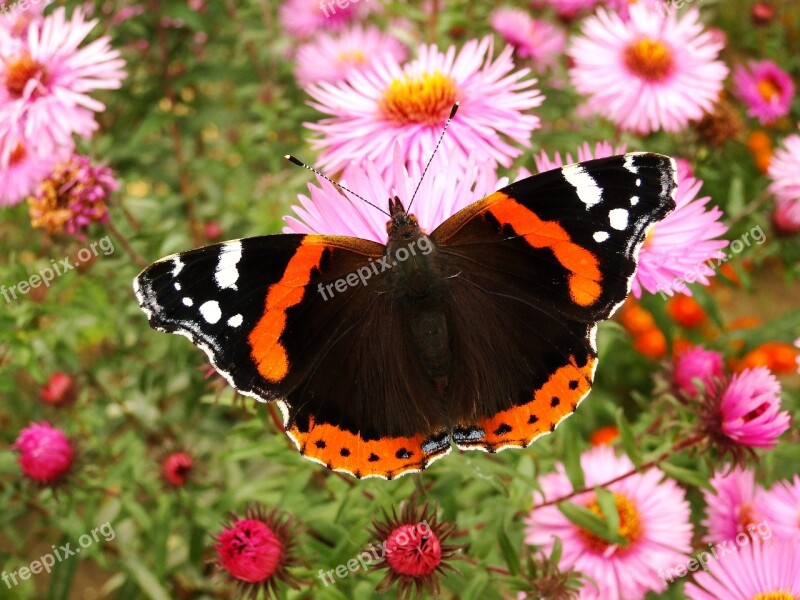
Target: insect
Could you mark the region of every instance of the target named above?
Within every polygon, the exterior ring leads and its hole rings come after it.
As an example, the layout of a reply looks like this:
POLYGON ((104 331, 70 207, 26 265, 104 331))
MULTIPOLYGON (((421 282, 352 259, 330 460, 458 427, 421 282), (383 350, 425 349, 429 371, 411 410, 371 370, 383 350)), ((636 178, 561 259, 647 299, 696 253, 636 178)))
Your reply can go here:
POLYGON ((145 269, 134 281, 135 294, 153 328, 186 336, 207 354, 214 366, 240 393, 280 406, 286 431, 304 457, 356 477, 391 478, 421 470, 453 448, 494 452, 513 447, 526 447, 570 415, 590 390, 597 364, 596 335, 598 322, 609 318, 628 295, 637 264, 637 256, 649 228, 675 208, 676 170, 673 159, 653 153, 631 153, 570 165, 523 179, 467 206, 427 234, 399 197, 389 199, 388 244, 337 235, 279 234, 228 241, 165 257, 145 269))

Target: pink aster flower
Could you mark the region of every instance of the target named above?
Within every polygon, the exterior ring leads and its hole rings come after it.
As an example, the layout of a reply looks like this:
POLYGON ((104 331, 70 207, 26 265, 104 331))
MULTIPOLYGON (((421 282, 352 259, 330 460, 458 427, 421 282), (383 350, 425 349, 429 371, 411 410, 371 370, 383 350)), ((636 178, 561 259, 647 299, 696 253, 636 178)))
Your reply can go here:
POLYGON ((374 9, 376 3, 366 0, 346 0, 338 2, 334 0, 287 0, 282 3, 279 11, 281 24, 285 28, 287 33, 297 38, 307 38, 322 30, 336 30, 362 17, 369 11, 374 9))
POLYGON ((762 513, 764 518, 769 524, 776 538, 794 542, 795 544, 800 543, 800 476, 795 475, 793 482, 783 481, 777 482, 772 488, 759 496, 756 503, 756 509, 762 513))
POLYGON ((565 19, 575 19, 580 13, 590 11, 598 4, 600 0, 533 0, 531 4, 533 8, 537 9, 549 6, 553 7, 559 16, 565 19))
POLYGON ((728 244, 728 240, 716 239, 727 233, 727 226, 721 221, 722 211, 716 206, 706 210, 711 197, 696 197, 702 185, 702 181, 686 174, 682 166, 678 164, 678 185, 676 195, 676 210, 653 227, 639 254, 639 265, 631 288, 635 297, 640 297, 643 289, 649 292, 672 296, 675 292, 692 295, 686 283, 698 282, 704 285, 709 285, 709 276, 713 276, 715 270, 705 263, 725 257, 723 250, 728 244))
POLYGON ((733 77, 736 95, 748 106, 748 115, 757 119, 764 125, 788 114, 795 94, 795 86, 790 76, 775 63, 769 60, 750 63, 747 67, 741 65, 736 67, 733 77))
POLYGON ((596 143, 594 149, 590 146, 588 142, 584 142, 577 150, 577 159, 576 161, 570 153, 565 153, 563 160, 559 151, 556 152, 552 160, 548 156, 543 150, 539 156, 534 156, 534 160, 539 173, 559 168, 565 165, 577 162, 582 162, 594 159, 604 158, 625 153, 627 148, 625 144, 615 147, 611 143, 604 141, 596 143))
POLYGON ((713 391, 715 382, 723 378, 724 372, 723 355, 717 352, 708 350, 701 346, 696 346, 682 353, 676 359, 672 376, 673 382, 677 389, 690 396, 694 396, 705 391, 713 391), (695 380, 699 380, 703 387, 698 387, 695 380))
MULTIPOLYGON (((620 517, 619 534, 629 542, 624 546, 614 545, 573 524, 554 506, 536 508, 536 503, 560 498, 574 491, 563 466, 557 463, 555 471, 539 478, 542 493, 534 492, 534 508, 526 518, 525 543, 544 547, 546 552, 551 552, 555 537, 561 538, 563 550, 559 570, 575 569, 597 582, 597 590, 589 582, 580 590, 580 599, 623 600, 641 598, 649 591, 664 591, 665 585, 655 573, 659 568, 667 568, 686 561, 685 554, 691 550, 692 528, 689 505, 681 488, 657 469, 634 474, 607 486, 602 485, 634 469, 628 457, 617 457, 609 446, 598 446, 584 453, 580 458, 587 486, 603 486, 613 493, 620 517)), ((602 514, 594 492, 586 492, 570 500, 587 508, 598 515, 602 514)))
POLYGON ((735 539, 738 534, 745 533, 755 540, 760 538, 756 533, 757 525, 763 518, 755 506, 758 494, 763 491, 755 482, 755 473, 750 469, 736 467, 728 472, 716 472, 710 481, 714 491, 703 490, 703 495, 706 506, 706 517, 701 523, 707 530, 704 540, 710 543, 717 543, 735 539))
POLYGON ((75 154, 57 163, 47 177, 42 181, 34 195, 28 198, 29 210, 32 226, 46 229, 50 233, 66 233, 81 238, 86 230, 92 222, 106 222, 108 218, 107 202, 112 192, 118 188, 118 184, 111 169, 101 165, 94 165, 88 157, 75 154))
POLYGON ((781 411, 781 385, 767 367, 757 367, 752 369, 746 369, 732 377, 729 383, 721 391, 718 398, 719 431, 730 440, 739 445, 752 448, 774 448, 778 438, 790 427, 790 414, 786 411, 781 411))
POLYGON ((717 57, 722 47, 699 22, 699 13, 694 7, 679 17, 674 10, 664 17, 641 2, 630 6, 630 20, 626 22, 619 14, 602 9, 584 22, 581 35, 574 39, 568 54, 575 63, 569 74, 578 91, 589 96, 589 103, 595 112, 611 120, 621 128, 641 135, 660 130, 679 131, 692 120, 698 120, 711 109, 718 98, 729 69, 717 57))
POLYGON ((307 126, 322 136, 313 143, 321 151, 321 167, 331 172, 338 172, 352 162, 373 161, 382 174, 390 170, 392 155, 386 150, 396 142, 400 143, 409 164, 424 162, 429 158, 454 103, 460 101, 460 108, 442 144, 441 153, 454 163, 464 165, 468 152, 475 151, 479 160, 490 159, 506 167, 522 151, 507 140, 529 147, 530 133, 540 125, 539 117, 522 112, 540 105, 544 98, 535 87, 536 79, 524 79, 529 70, 514 70, 511 47, 507 46, 495 60, 491 61, 492 39, 469 40, 458 53, 453 45, 442 53, 435 45, 419 47, 419 58, 403 66, 391 58, 369 72, 354 72, 345 83, 312 85, 308 91, 314 99, 313 106, 330 117, 307 126))
MULTIPOLYGON (((471 154, 465 165, 459 165, 439 154, 433 162, 421 184, 411 209, 423 230, 430 232, 460 209, 506 185, 507 179, 497 179, 492 165, 486 162, 478 163, 471 154)), ((386 243, 388 238, 386 228, 387 216, 366 203, 343 192, 319 177, 317 187, 309 184, 309 196, 299 195, 299 205, 291 207, 296 216, 286 216, 284 233, 320 233, 352 236, 386 243)), ((364 166, 351 165, 345 171, 340 183, 387 211, 389 198, 398 196, 407 208, 422 174, 420 164, 412 164, 410 169, 404 165, 404 152, 398 143, 394 147, 392 166, 388 177, 381 176, 374 164, 368 161, 364 166)))
POLYGON ((63 7, 43 19, 40 26, 30 29, 26 45, 0 62, 0 124, 23 122, 25 138, 34 139, 42 153, 46 153, 45 145, 56 147, 71 144, 72 133, 87 137, 97 128, 93 113, 104 110, 105 106, 87 94, 100 89, 118 89, 125 74, 123 70, 124 62, 119 56, 119 52, 110 48, 110 37, 103 36, 82 48, 78 48, 98 21, 85 21, 84 9, 76 8, 69 22, 63 7))
POLYGON ((377 27, 363 27, 359 25, 335 34, 322 33, 309 42, 299 47, 296 57, 295 75, 301 86, 322 82, 335 83, 346 79, 352 71, 367 69, 376 62, 383 62, 390 58, 395 61, 404 61, 407 55, 407 49, 396 37, 382 33, 377 27))
POLYGON ((751 599, 776 600, 792 600, 800 597, 800 554, 797 550, 797 546, 785 542, 772 544, 749 544, 740 548, 734 553, 729 552, 718 560, 710 561, 708 565, 708 571, 695 573, 694 580, 685 586, 685 593, 689 600, 751 599))
POLYGON ((34 191, 38 185, 52 169, 54 158, 52 154, 41 155, 38 151, 36 141, 24 138, 17 123, 0 123, 0 207, 11 206, 19 203, 34 191))
POLYGON ((526 11, 510 8, 501 8, 495 10, 491 15, 491 27, 502 36, 507 43, 513 46, 518 57, 523 58, 530 58, 535 68, 540 71, 553 68, 565 47, 566 35, 561 29, 545 21, 532 18, 526 11))
POLYGON ((244 519, 233 516, 231 520, 216 537, 215 549, 218 557, 218 565, 239 587, 244 594, 250 594, 254 599, 262 589, 266 599, 277 597, 278 585, 280 581, 291 587, 296 588, 299 582, 287 569, 300 563, 296 555, 296 540, 294 520, 286 514, 282 514, 275 508, 268 512, 262 506, 258 505, 247 509, 244 519))
POLYGON ((49 484, 56 482, 67 472, 73 461, 73 449, 66 435, 59 429, 53 427, 46 422, 39 424, 33 423, 21 431, 11 448, 19 452, 19 464, 24 475, 40 483, 49 484))
MULTIPOLYGON (((0 0, 0 34, 0 38, 4 35, 24 40, 31 25, 39 24, 40 18, 47 6, 51 5, 54 0, 41 0, 25 3, 24 5, 18 0, 0 0)), ((2 43, 0 43, 0 48, 2 48, 2 43)))
POLYGON ((788 223, 800 227, 800 135, 793 134, 784 139, 783 143, 775 152, 769 166, 768 175, 771 180, 769 191, 776 197, 776 211, 780 211, 782 219, 788 223))

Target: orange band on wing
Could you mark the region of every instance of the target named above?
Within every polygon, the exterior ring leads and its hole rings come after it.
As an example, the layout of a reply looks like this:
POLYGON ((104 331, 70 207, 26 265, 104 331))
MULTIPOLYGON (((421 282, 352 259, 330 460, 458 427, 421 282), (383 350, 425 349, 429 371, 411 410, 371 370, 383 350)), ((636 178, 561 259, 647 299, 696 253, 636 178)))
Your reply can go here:
POLYGON ((420 470, 436 459, 450 452, 449 443, 425 453, 422 448, 426 439, 421 435, 410 437, 388 437, 365 442, 360 436, 330 424, 325 423, 315 424, 312 417, 308 432, 302 432, 296 427, 291 427, 286 431, 294 441, 303 455, 308 458, 335 470, 346 471, 360 478, 374 476, 392 479, 406 472, 420 470))
POLYGON ((256 363, 259 373, 267 380, 274 383, 283 379, 289 371, 289 361, 286 349, 279 341, 286 325, 286 311, 301 302, 313 269, 319 266, 325 246, 321 244, 307 245, 308 236, 299 247, 288 263, 281 279, 269 287, 265 303, 265 312, 249 335, 252 357, 256 363))
POLYGON ((469 444, 493 450, 511 447, 525 447, 538 437, 554 430, 558 423, 574 412, 579 402, 591 389, 595 359, 591 357, 585 366, 579 367, 572 356, 570 363, 558 369, 543 386, 535 391, 530 402, 499 413, 493 417, 478 422, 474 425, 485 432, 483 437, 469 444))
POLYGON ((569 278, 569 288, 572 300, 581 306, 589 306, 599 298, 602 291, 600 284, 602 278, 597 257, 591 252, 572 241, 570 235, 557 222, 543 221, 533 212, 503 193, 496 192, 486 198, 491 214, 502 224, 511 226, 517 234, 523 237, 534 248, 550 248, 556 258, 571 274, 569 278))

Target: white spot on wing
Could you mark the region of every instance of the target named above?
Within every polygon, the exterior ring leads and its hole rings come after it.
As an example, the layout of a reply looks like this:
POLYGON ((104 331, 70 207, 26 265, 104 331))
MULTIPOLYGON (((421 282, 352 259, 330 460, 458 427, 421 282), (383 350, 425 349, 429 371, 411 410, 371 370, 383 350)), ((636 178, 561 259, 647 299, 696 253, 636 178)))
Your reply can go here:
POLYGON ((640 187, 641 185, 641 179, 637 178, 637 179, 635 183, 637 187, 640 187))
POLYGON ((634 174, 638 174, 638 168, 633 163, 634 154, 626 154, 624 162, 623 167, 630 172, 634 174))
POLYGON ((593 234, 593 237, 596 242, 600 243, 605 241, 609 238, 609 234, 607 232, 603 231, 598 231, 593 234))
POLYGON ((228 319, 227 324, 231 327, 237 328, 238 327, 243 323, 243 318, 241 314, 238 314, 228 319))
POLYGON ((193 301, 192 299, 188 297, 184 297, 182 300, 182 302, 185 306, 190 307, 193 305, 193 301))
POLYGON ((171 272, 173 277, 177 277, 183 268, 184 264, 179 256, 175 256, 173 260, 173 268, 171 272))
POLYGON ((637 196, 632 196, 630 200, 631 205, 633 206, 637 205, 639 201, 639 197, 637 196))
POLYGON ((220 250, 220 254, 215 273, 215 279, 220 289, 224 289, 229 288, 236 289, 236 283, 239 277, 239 273, 236 267, 242 256, 242 246, 240 241, 234 241, 223 245, 220 250))
POLYGON ((579 199, 589 208, 601 202, 602 198, 602 191, 595 181, 580 164, 573 164, 562 168, 561 172, 567 181, 576 189, 579 199))
POLYGON ((211 324, 215 324, 221 319, 221 310, 217 301, 207 301, 198 308, 205 321, 211 324))
POLYGON ((180 291, 181 289, 181 285, 179 282, 175 282, 174 285, 175 290, 180 291))
POLYGON ((625 209, 617 208, 609 211, 609 219, 611 227, 618 230, 623 230, 627 227, 628 223, 628 211, 625 209))

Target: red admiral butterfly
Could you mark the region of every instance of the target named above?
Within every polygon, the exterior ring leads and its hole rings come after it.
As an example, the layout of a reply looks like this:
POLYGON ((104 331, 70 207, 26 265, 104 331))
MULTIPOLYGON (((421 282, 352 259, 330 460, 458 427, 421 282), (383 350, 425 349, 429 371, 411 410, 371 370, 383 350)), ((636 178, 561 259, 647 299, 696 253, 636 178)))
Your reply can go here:
POLYGON ((673 159, 652 153, 631 153, 567 166, 518 181, 464 208, 427 234, 399 198, 389 199, 388 244, 341 236, 290 234, 260 236, 217 244, 163 258, 143 271, 133 283, 136 295, 153 328, 186 336, 206 353, 216 368, 240 393, 281 406, 287 433, 304 457, 359 478, 375 476, 389 479, 422 469, 451 451, 451 443, 464 450, 498 451, 511 447, 524 447, 557 427, 590 391, 597 362, 595 338, 598 322, 609 318, 628 295, 647 230, 675 208, 676 169, 673 159))

